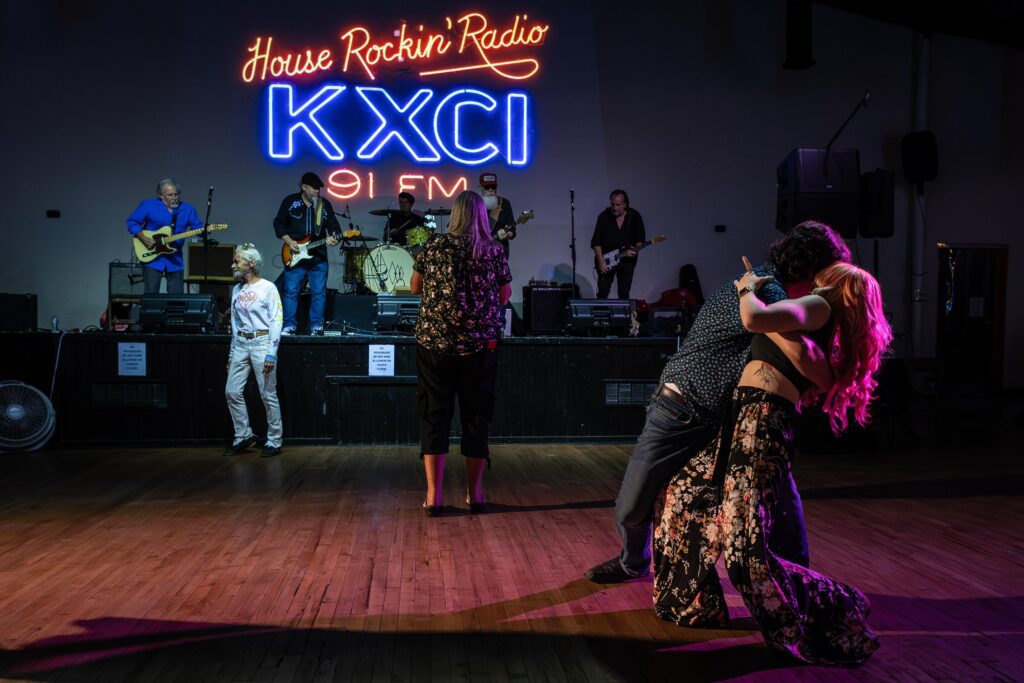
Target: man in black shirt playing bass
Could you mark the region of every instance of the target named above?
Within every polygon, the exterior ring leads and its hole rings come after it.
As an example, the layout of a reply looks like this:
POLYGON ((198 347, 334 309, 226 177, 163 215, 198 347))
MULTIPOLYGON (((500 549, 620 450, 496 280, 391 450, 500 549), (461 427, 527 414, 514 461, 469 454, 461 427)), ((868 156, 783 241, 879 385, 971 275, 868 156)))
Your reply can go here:
POLYGON ((645 227, 640 213, 630 207, 627 192, 618 188, 610 193, 611 206, 603 211, 598 217, 591 242, 595 255, 595 262, 598 273, 598 286, 597 299, 608 299, 613 279, 617 278, 618 299, 629 299, 630 290, 637 261, 637 251, 642 248, 645 238, 645 227), (605 258, 609 253, 618 250, 621 259, 617 265, 609 266, 605 258))
MULTIPOLYGON (((669 359, 647 410, 646 422, 626 469, 615 506, 615 521, 622 545, 619 555, 589 569, 584 576, 597 583, 616 583, 647 575, 650 569, 650 535, 655 497, 679 470, 714 438, 749 355, 752 336, 742 325, 735 285, 731 279, 707 299, 678 352, 669 359)), ((808 293, 815 273, 837 261, 849 261, 850 252, 839 236, 826 225, 809 221, 796 226, 790 233, 770 246, 767 264, 753 268, 756 274, 776 277, 758 291, 765 304, 808 293)), ((768 543, 776 554, 787 560, 806 566, 810 563, 799 493, 790 477, 789 491, 779 491, 775 523, 768 543)), ((804 337, 804 359, 798 364, 802 369, 829 362, 825 352, 804 337)))

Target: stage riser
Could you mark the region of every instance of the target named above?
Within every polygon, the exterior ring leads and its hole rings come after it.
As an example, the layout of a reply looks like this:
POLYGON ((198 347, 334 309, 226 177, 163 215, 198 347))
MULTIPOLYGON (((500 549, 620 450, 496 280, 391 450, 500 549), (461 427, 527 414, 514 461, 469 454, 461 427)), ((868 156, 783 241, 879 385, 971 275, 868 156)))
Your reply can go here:
MULTIPOLYGON (((221 444, 230 438, 231 426, 224 398, 228 336, 177 335, 123 335, 103 334, 69 334, 64 337, 54 402, 57 410, 57 438, 62 446, 221 444), (145 342, 148 374, 144 377, 118 377, 118 342, 145 342)), ((630 440, 643 428, 643 405, 605 406, 606 380, 643 383, 656 382, 667 356, 675 351, 675 339, 589 339, 537 337, 505 340, 500 347, 497 400, 491 435, 498 441, 630 440)), ((415 342, 410 338, 379 337, 287 338, 282 342, 278 380, 286 443, 418 444, 418 417, 416 413, 415 342), (367 377, 369 344, 395 344, 395 377, 367 377)), ((0 379, 19 379, 47 390, 58 335, 47 334, 0 334, 0 351, 4 358, 0 379)), ((255 432, 265 433, 265 415, 253 380, 245 391, 255 432)), ((456 440, 461 428, 456 416, 453 430, 456 440)))

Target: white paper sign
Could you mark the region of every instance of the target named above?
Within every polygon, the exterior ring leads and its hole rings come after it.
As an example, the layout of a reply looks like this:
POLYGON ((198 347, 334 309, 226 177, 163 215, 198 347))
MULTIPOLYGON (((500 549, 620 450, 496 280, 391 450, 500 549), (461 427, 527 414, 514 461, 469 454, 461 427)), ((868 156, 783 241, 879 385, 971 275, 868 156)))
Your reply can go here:
POLYGON ((395 358, 395 345, 369 345, 368 376, 394 376, 395 358))
POLYGON ((124 343, 118 342, 118 376, 146 376, 146 343, 124 343))

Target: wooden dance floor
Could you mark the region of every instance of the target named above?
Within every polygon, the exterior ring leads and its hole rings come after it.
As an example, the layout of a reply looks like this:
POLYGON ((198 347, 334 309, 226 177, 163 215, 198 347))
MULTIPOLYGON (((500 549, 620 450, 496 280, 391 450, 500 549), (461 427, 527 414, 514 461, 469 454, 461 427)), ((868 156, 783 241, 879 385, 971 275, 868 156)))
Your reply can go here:
POLYGON ((462 458, 450 457, 444 500, 456 508, 441 518, 425 518, 420 508, 424 488, 422 468, 412 447, 291 447, 276 459, 220 457, 220 449, 49 451, 0 458, 0 678, 35 681, 522 681, 881 680, 1006 681, 1024 678, 1024 469, 1016 439, 1000 445, 953 445, 904 453, 802 456, 797 475, 805 498, 813 567, 862 588, 873 603, 872 623, 883 645, 866 666, 852 670, 800 666, 769 653, 735 592, 729 594, 735 623, 730 630, 687 630, 657 620, 651 608, 651 580, 604 588, 582 579, 583 570, 616 552, 612 504, 630 445, 498 445, 486 480, 493 508, 483 516, 465 511, 462 458))

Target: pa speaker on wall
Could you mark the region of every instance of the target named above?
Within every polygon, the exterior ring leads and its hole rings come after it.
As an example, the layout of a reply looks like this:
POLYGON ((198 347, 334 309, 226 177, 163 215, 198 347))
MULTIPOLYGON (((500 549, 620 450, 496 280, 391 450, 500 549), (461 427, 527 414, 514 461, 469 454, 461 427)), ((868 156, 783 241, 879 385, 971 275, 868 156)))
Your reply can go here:
POLYGON ((903 171, 906 181, 913 184, 918 184, 934 181, 937 176, 937 147, 935 135, 932 131, 918 131, 904 136, 902 143, 902 153, 903 171))
POLYGON ((860 235, 867 238, 883 238, 892 237, 894 233, 894 204, 895 174, 892 170, 878 169, 861 175, 861 206, 860 235))
POLYGON ((845 238, 856 237, 860 208, 860 178, 859 155, 857 149, 835 148, 831 150, 800 148, 791 151, 777 168, 778 194, 776 228, 785 233, 801 222, 815 220, 828 224, 845 238))
POLYGON ((145 331, 176 333, 216 333, 216 302, 213 294, 153 294, 142 296, 139 321, 145 331))

